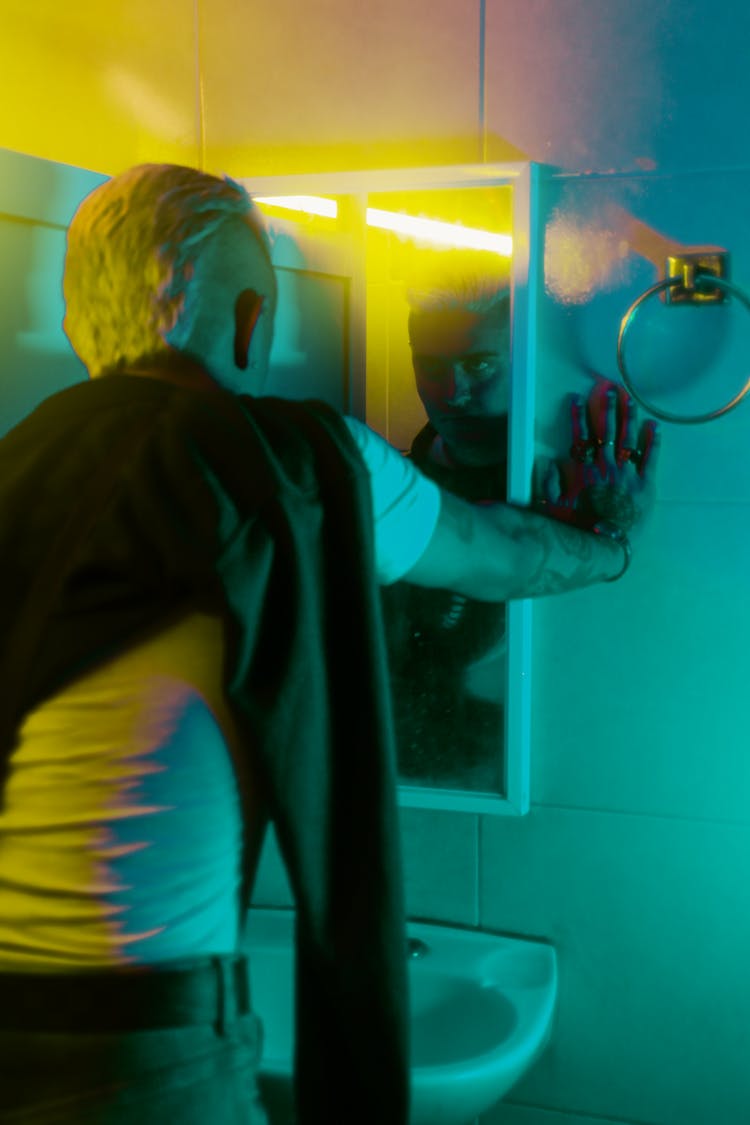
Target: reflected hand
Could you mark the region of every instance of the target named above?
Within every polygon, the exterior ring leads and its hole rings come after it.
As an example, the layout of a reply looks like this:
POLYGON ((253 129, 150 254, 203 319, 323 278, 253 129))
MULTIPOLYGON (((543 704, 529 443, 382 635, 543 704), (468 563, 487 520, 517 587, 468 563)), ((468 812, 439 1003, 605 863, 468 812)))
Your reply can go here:
POLYGON ((550 517, 587 529, 598 523, 608 523, 628 532, 642 519, 653 503, 655 469, 660 441, 659 425, 649 418, 638 428, 637 409, 625 389, 602 379, 593 389, 586 404, 580 395, 571 396, 572 441, 569 459, 549 464, 540 481, 541 510, 550 517))

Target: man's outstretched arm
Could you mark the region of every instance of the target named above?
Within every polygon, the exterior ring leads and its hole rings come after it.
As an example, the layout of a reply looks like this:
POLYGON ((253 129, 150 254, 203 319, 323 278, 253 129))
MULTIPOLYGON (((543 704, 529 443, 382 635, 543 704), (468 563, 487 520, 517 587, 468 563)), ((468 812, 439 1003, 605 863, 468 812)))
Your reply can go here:
POLYGON ((618 542, 511 505, 474 505, 442 490, 440 516, 425 551, 402 579, 418 585, 451 589, 478 600, 499 601, 564 592, 614 578, 623 570, 624 550, 618 542))

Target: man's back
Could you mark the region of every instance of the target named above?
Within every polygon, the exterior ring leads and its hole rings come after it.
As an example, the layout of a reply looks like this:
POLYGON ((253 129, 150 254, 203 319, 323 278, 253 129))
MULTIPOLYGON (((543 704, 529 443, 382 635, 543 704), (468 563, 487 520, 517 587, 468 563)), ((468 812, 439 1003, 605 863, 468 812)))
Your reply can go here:
POLYGON ((167 963, 181 959, 235 953, 240 925, 241 855, 245 835, 249 864, 255 865, 265 822, 259 779, 250 776, 253 756, 244 752, 222 690, 223 638, 219 615, 192 612, 70 683, 27 715, 20 729, 0 819, 0 971, 42 971, 167 963), (242 759, 248 813, 244 826, 233 762, 242 759))
MULTIPOLYGON (((405 1103, 403 1042, 405 996, 399 859, 382 643, 376 604, 367 476, 343 421, 320 406, 238 399, 222 390, 188 391, 157 379, 122 375, 77 387, 47 402, 0 444, 0 456, 18 471, 0 489, 4 511, 15 514, 2 531, 16 548, 16 565, 0 609, 8 634, 27 638, 27 674, 6 650, 6 673, 16 677, 17 721, 28 715, 22 741, 3 745, 10 772, 5 804, 9 817, 35 815, 16 801, 25 756, 33 760, 46 719, 57 720, 68 703, 85 708, 106 661, 127 649, 137 678, 140 656, 160 651, 137 648, 187 612, 208 612, 221 634, 221 691, 238 731, 242 856, 225 854, 221 909, 211 915, 225 942, 230 921, 225 904, 233 899, 232 925, 242 913, 258 848, 256 776, 277 828, 299 908, 300 1074, 306 1104, 338 1111, 360 1099, 372 1069, 371 1111, 405 1103), (27 506, 56 461, 47 504, 36 513, 27 506), (352 1091, 337 1076, 341 1050, 351 1054, 352 1091), (354 978, 345 970, 356 954, 364 970, 354 978)), ((163 776, 148 771, 166 766, 177 786, 167 804, 176 805, 189 780, 191 737, 139 741, 143 728, 123 747, 114 724, 106 735, 127 770, 109 794, 124 803, 118 823, 125 845, 151 843, 150 854, 117 856, 121 868, 154 859, 159 845, 147 835, 169 823, 168 811, 134 817, 132 774, 156 803, 167 799, 163 776), (157 754, 149 763, 140 754, 145 744, 157 754)), ((136 712, 176 730, 192 707, 209 739, 217 734, 210 713, 212 692, 181 678, 170 706, 170 685, 147 677, 138 684, 136 712)), ((168 898, 179 880, 167 862, 163 882, 144 890, 166 900, 141 916, 144 887, 129 902, 136 943, 174 955, 169 933, 151 935, 156 909, 170 915, 168 898)), ((78 966, 96 964, 97 926, 108 905, 112 957, 123 955, 119 891, 98 892, 90 933, 93 955, 78 966)), ((104 759, 89 755, 93 785, 78 789, 83 802, 105 800, 104 759)), ((220 751, 201 767, 221 790, 227 779, 227 757, 220 751)), ((218 858, 204 822, 193 841, 210 863, 218 858)), ((225 803, 224 842, 237 839, 237 809, 225 803)), ((182 809, 184 830, 202 815, 194 787, 190 807, 182 809)), ((76 757, 75 732, 69 726, 65 753, 76 757)), ((128 671, 127 655, 108 666, 119 675, 128 671)), ((192 938, 173 930, 185 953, 192 938)), ((169 854, 176 836, 169 831, 162 855, 169 854)), ((93 749, 97 717, 85 740, 93 749)), ((97 827, 110 828, 110 807, 97 827)))

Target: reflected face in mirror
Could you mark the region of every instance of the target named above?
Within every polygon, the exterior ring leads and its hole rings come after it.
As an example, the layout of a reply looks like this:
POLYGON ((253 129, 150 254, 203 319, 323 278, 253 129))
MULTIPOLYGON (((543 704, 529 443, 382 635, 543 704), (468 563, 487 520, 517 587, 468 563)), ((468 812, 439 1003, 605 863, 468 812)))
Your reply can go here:
POLYGON ((412 309, 409 318, 409 337, 417 389, 430 422, 442 439, 448 456, 459 464, 470 466, 492 465, 505 458, 510 386, 510 333, 509 300, 506 296, 485 311, 479 312, 461 308, 412 309))

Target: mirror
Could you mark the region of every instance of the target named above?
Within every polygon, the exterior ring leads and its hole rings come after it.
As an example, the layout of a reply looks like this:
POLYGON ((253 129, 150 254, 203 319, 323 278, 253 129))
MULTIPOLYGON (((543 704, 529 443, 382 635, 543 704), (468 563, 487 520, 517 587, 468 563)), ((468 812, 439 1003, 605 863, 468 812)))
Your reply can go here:
MULTIPOLYGON (((383 225, 367 224, 367 421, 441 487, 476 502, 507 500, 507 417, 510 393, 511 327, 512 186, 371 193, 367 212, 383 225)), ((404 784, 501 794, 504 786, 505 695, 507 664, 506 606, 473 601, 448 591, 428 590, 399 581, 381 592, 390 666, 399 774, 404 784)))
MULTIPOLYGON (((305 344, 304 317, 293 312, 296 354, 309 359, 320 351, 320 334, 337 335, 343 374, 337 385, 348 384, 348 411, 359 416, 442 486, 475 502, 528 501, 533 451, 534 323, 536 285, 530 246, 536 223, 536 169, 528 165, 280 177, 245 183, 257 198, 318 197, 330 208, 330 219, 308 216, 275 221, 283 236, 274 263, 331 289, 331 278, 350 278, 346 309, 316 299, 316 332, 305 344)), ((381 591, 392 682, 401 800, 408 805, 514 813, 528 810, 530 605, 525 602, 499 606, 397 582, 381 591)), ((288 271, 290 292, 300 285, 288 271)), ((299 362, 311 374, 314 364, 299 362)))

